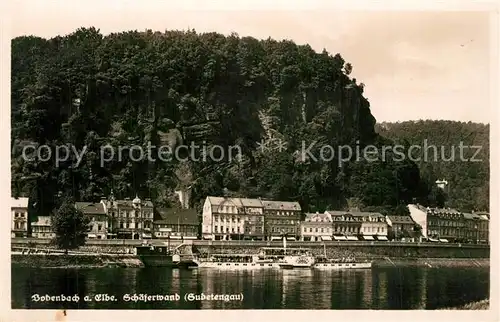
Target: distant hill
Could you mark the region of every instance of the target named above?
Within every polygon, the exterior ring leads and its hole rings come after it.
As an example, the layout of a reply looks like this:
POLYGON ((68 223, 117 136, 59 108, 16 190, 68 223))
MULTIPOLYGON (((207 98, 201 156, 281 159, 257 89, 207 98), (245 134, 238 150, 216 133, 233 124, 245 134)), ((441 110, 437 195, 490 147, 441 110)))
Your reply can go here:
POLYGON ((469 122, 420 120, 394 123, 379 123, 374 127, 380 135, 394 141, 398 144, 421 146, 421 149, 414 147, 412 156, 417 159, 422 179, 430 183, 434 182, 438 179, 443 179, 449 182, 449 193, 447 198, 446 205, 464 210, 484 210, 489 208, 489 125, 469 122), (462 157, 459 152, 461 143, 464 147, 462 157), (427 160, 424 151, 427 146, 427 160))

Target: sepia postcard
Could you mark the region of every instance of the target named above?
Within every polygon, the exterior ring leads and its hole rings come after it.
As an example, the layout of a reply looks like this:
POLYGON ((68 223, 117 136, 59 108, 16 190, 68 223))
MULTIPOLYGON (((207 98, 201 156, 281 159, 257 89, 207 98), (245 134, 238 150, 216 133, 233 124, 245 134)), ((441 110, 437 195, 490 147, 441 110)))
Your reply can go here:
POLYGON ((497 271, 498 211, 497 169, 498 107, 498 7, 490 3, 420 3, 420 7, 389 2, 370 8, 368 2, 341 5, 316 2, 255 3, 128 1, 12 1, 9 27, 1 31, 7 53, 2 60, 2 132, 3 170, 4 223, 2 321, 113 321, 190 318, 219 319, 317 319, 392 320, 410 319, 498 321, 497 271))

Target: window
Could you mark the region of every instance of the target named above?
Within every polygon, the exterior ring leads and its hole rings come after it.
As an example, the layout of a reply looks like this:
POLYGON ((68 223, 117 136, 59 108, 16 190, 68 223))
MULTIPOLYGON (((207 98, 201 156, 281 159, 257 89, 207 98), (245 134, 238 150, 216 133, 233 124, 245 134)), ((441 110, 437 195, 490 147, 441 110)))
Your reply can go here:
POLYGON ((226 233, 229 233, 229 227, 226 227, 226 233))
POLYGON ((315 228, 315 232, 318 232, 318 228, 315 228))
POLYGON ((322 234, 324 231, 324 229, 322 227, 321 230, 322 234))
POLYGON ((101 231, 102 230, 102 226, 100 223, 98 226, 98 231, 101 231))
POLYGON ((313 231, 311 227, 309 230, 309 232, 312 232, 313 231))

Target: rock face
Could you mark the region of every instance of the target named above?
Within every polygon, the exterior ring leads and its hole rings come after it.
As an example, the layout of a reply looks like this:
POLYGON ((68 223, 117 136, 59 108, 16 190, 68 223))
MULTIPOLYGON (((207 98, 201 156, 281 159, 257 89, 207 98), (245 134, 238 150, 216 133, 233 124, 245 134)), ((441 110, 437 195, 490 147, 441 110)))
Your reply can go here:
POLYGON ((175 150, 177 147, 182 145, 183 143, 183 138, 181 133, 178 129, 174 128, 166 131, 161 131, 160 129, 157 133, 160 141, 160 145, 163 146, 168 146, 171 150, 175 150))
MULTIPOLYGON (((374 165, 345 167, 341 171, 334 160, 296 164, 289 157, 301 148, 301 143, 316 141, 334 146, 346 144, 372 144, 377 138, 368 100, 363 95, 363 87, 348 75, 352 69, 339 54, 319 53, 307 45, 298 45, 290 41, 265 40, 221 34, 172 31, 161 33, 124 32, 105 36, 93 28, 83 28, 66 36, 49 39, 21 37, 12 40, 12 138, 56 146, 63 142, 71 143, 79 149, 88 145, 85 162, 80 163, 77 172, 70 162, 59 167, 45 162, 35 163, 12 162, 13 188, 37 201, 36 215, 49 215, 56 206, 52 196, 60 190, 67 191, 77 200, 99 199, 100 195, 108 195, 111 190, 121 198, 133 196, 147 197, 164 206, 170 206, 169 196, 181 185, 193 186, 191 200, 199 205, 207 195, 221 195, 224 187, 241 195, 262 196, 279 200, 294 199, 302 203, 305 210, 317 211, 341 205, 346 197, 370 195, 366 200, 367 205, 380 206, 390 203, 393 207, 406 200, 395 200, 403 192, 414 188, 402 183, 395 184, 390 181, 392 168, 373 171, 374 175, 367 181, 364 176, 374 165), (138 162, 129 157, 100 165, 100 146, 109 143, 114 146, 146 145, 149 141, 174 149, 181 145, 240 147, 245 162, 239 162, 239 158, 221 157, 221 161, 191 162, 189 172, 173 162, 138 162), (286 142, 286 149, 280 153, 266 153, 261 151, 259 143, 272 137, 286 142), (42 177, 30 186, 18 175, 38 172, 42 177), (352 183, 357 172, 362 179, 352 183)), ((319 144, 312 153, 319 154, 319 144)))
POLYGON ((186 125, 182 127, 186 141, 191 141, 200 143, 204 141, 209 142, 214 140, 214 138, 217 138, 220 132, 221 127, 219 122, 215 121, 207 121, 206 123, 194 124, 190 125, 186 125))

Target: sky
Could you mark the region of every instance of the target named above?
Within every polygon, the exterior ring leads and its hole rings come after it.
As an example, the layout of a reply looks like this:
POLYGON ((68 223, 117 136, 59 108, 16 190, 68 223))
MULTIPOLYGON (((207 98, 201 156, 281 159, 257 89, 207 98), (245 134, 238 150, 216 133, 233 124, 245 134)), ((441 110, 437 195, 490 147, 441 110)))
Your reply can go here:
POLYGON ((11 18, 11 36, 34 35, 48 38, 70 33, 80 27, 97 27, 104 34, 121 31, 150 29, 155 30, 194 28, 198 32, 216 31, 226 34, 235 32, 242 36, 252 36, 258 38, 290 39, 300 44, 309 44, 318 52, 324 48, 333 54, 339 53, 353 65, 352 77, 365 84, 365 95, 370 102, 372 113, 379 122, 427 119, 443 119, 489 123, 492 116, 490 106, 491 56, 489 16, 487 12, 473 11, 352 11, 328 9, 316 10, 218 10, 207 6, 184 10, 169 5, 165 2, 124 2, 119 3, 110 0, 99 2, 73 0, 68 3, 56 1, 25 1, 15 3, 15 14, 11 18))

